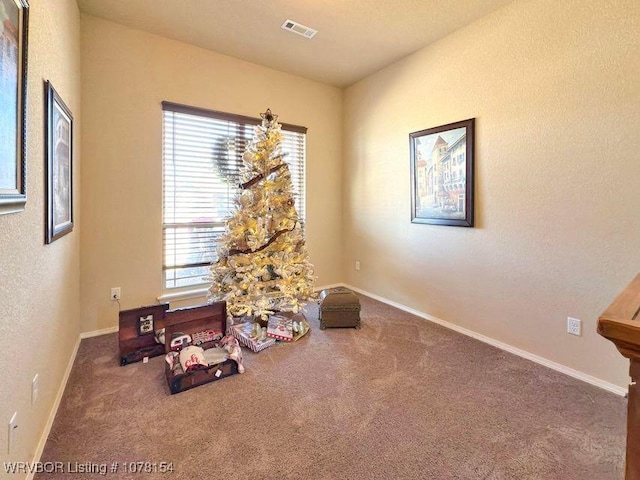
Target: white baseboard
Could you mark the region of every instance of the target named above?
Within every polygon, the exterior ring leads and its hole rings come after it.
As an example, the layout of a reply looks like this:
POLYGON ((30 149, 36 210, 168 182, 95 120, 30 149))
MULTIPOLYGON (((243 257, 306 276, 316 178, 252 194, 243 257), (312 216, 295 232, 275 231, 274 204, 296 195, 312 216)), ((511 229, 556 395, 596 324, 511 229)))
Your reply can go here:
POLYGON ((333 288, 345 286, 345 284, 343 283, 337 283, 333 284, 321 286, 318 286, 314 287, 314 292, 319 292, 323 290, 333 288))
MULTIPOLYGON (((93 331, 80 333, 74 347, 59 388, 51 410, 33 458, 32 465, 39 462, 48 438, 65 390, 72 369, 75 361, 81 340, 102 335, 118 332, 118 326, 93 331)), ((27 475, 26 480, 32 480, 36 472, 32 472, 27 475)))
MULTIPOLYGON (((82 335, 79 335, 74 347, 57 393, 51 410, 34 455, 31 465, 34 465, 39 462, 48 438, 56 416, 59 407, 66 388, 67 383, 76 358, 79 347, 81 341, 82 335)), ((36 472, 29 472, 26 478, 28 480, 32 480, 36 472)))
POLYGON ((82 332, 79 337, 81 339, 91 338, 94 337, 113 333, 117 333, 119 331, 119 327, 117 326, 112 326, 114 327, 110 327, 98 330, 87 332, 82 332))
POLYGON ((344 286, 357 292, 416 316, 417 316, 462 334, 473 338, 498 348, 529 360, 567 375, 621 396, 626 396, 628 392, 626 388, 617 385, 579 371, 507 344, 465 328, 417 310, 411 308, 348 284, 341 284, 344 286))

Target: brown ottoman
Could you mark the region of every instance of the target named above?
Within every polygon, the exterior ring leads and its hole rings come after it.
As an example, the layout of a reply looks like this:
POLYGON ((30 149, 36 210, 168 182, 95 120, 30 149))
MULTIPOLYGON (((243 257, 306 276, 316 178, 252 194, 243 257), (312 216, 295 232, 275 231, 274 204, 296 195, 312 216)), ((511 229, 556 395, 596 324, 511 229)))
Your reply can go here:
POLYGON ((356 295, 349 289, 342 287, 327 289, 322 291, 319 298, 320 312, 320 329, 323 330, 328 327, 351 327, 360 328, 360 302, 356 295))

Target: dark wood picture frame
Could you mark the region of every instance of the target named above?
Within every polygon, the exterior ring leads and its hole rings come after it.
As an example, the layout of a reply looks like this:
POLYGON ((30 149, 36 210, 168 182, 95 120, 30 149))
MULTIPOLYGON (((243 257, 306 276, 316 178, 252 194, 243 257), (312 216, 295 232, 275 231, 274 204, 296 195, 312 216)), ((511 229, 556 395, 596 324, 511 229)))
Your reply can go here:
POLYGON ((46 136, 46 196, 47 200, 46 215, 45 242, 49 244, 72 231, 73 227, 73 116, 50 82, 46 80, 45 84, 46 110, 45 120, 46 136))
POLYGON ((472 227, 474 223, 474 144, 475 118, 465 120, 420 131, 410 133, 411 201, 411 223, 472 227))
POLYGON ((5 52, 0 58, 0 214, 16 213, 25 209, 27 195, 26 182, 26 130, 27 92, 27 67, 28 21, 29 6, 26 0, 0 0, 6 14, 0 33, 0 44, 5 52))

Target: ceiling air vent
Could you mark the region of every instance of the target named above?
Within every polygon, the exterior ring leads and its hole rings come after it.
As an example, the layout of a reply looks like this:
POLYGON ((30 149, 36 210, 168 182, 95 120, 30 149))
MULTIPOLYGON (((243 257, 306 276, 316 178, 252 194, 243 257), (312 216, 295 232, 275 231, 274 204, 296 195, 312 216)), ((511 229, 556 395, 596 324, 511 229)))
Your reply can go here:
POLYGON ((307 27, 297 22, 287 19, 283 24, 281 28, 303 36, 307 38, 313 38, 317 34, 317 30, 307 27))

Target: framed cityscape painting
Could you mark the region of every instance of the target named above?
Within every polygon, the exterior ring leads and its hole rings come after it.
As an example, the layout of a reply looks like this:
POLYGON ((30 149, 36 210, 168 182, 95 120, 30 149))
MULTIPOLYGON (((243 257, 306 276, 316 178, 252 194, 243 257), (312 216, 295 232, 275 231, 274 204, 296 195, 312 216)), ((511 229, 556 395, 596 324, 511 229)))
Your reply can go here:
POLYGON ((71 232, 73 228, 73 195, 72 172, 73 119, 71 113, 49 81, 45 82, 46 97, 46 129, 47 135, 46 144, 47 198, 45 240, 48 244, 71 232))
POLYGON ((26 0, 0 0, 0 214, 13 213, 24 210, 26 202, 26 94, 28 7, 26 0))
POLYGON ((475 118, 415 132, 410 134, 411 190, 411 221, 414 223, 474 227, 474 131, 475 118))

